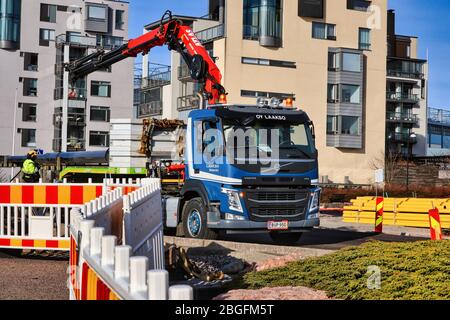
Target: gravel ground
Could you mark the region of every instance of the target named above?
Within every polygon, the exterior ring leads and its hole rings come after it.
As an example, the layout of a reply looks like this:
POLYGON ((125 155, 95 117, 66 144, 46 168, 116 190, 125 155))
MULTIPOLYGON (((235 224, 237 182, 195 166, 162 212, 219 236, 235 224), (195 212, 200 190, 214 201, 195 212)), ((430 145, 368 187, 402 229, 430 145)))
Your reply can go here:
POLYGON ((50 255, 46 253, 39 255, 33 254, 29 254, 22 256, 13 255, 6 251, 0 251, 0 300, 67 300, 70 296, 66 285, 67 277, 66 272, 68 265, 67 255, 50 255))

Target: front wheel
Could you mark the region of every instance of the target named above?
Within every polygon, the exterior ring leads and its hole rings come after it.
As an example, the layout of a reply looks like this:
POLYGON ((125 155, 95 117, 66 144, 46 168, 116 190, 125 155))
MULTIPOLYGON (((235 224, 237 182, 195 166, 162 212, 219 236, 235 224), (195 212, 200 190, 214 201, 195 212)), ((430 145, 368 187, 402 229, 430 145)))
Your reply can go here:
POLYGON ((270 235, 271 239, 278 244, 287 245, 292 245, 298 242, 304 233, 300 232, 283 233, 277 232, 271 232, 270 235))
POLYGON ((218 233, 212 230, 207 227, 207 210, 206 206, 201 198, 193 198, 186 203, 183 210, 182 219, 184 235, 189 238, 206 239, 212 240, 217 239, 218 233))

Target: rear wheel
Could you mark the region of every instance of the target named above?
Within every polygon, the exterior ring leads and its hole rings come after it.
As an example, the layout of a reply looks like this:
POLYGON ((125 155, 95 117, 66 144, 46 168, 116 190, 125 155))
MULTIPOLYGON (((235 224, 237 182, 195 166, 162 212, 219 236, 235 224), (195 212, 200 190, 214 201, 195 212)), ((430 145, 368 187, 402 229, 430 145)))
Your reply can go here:
POLYGON ((272 232, 271 231, 270 236, 274 242, 278 244, 287 245, 291 245, 296 243, 299 241, 303 234, 302 232, 280 233, 282 232, 272 232))
POLYGON ((183 229, 185 237, 191 238, 204 239, 208 239, 212 240, 217 239, 218 233, 212 230, 207 227, 207 210, 206 206, 201 198, 193 198, 186 203, 183 210, 182 220, 183 224, 183 229))

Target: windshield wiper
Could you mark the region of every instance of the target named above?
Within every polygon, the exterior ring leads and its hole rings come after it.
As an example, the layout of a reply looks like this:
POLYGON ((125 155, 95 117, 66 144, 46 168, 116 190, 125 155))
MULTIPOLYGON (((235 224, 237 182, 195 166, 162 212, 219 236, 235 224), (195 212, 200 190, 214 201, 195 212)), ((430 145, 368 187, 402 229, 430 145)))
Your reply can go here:
MULTIPOLYGON (((309 154, 301 149, 293 145, 292 146, 286 147, 280 147, 280 149, 292 149, 300 152, 306 157, 309 159, 313 159, 313 157, 309 154)), ((300 157, 291 155, 286 156, 289 158, 294 158, 301 159, 300 157)))

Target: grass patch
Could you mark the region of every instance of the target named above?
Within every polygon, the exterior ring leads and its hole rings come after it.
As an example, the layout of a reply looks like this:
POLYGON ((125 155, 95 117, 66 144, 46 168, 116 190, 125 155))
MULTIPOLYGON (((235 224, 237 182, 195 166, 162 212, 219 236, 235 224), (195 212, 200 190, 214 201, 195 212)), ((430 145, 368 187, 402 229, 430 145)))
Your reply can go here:
POLYGON ((370 242, 358 247, 347 248, 332 254, 324 256, 291 263, 282 268, 260 272, 253 272, 246 275, 243 280, 244 287, 251 289, 266 287, 291 286, 303 286, 325 291, 331 297, 339 299, 372 300, 384 299, 389 300, 429 300, 450 299, 450 241, 426 241, 424 242, 402 243, 370 242), (380 267, 381 273, 381 289, 375 289, 371 290, 367 288, 367 281, 369 277, 368 266, 380 267))

